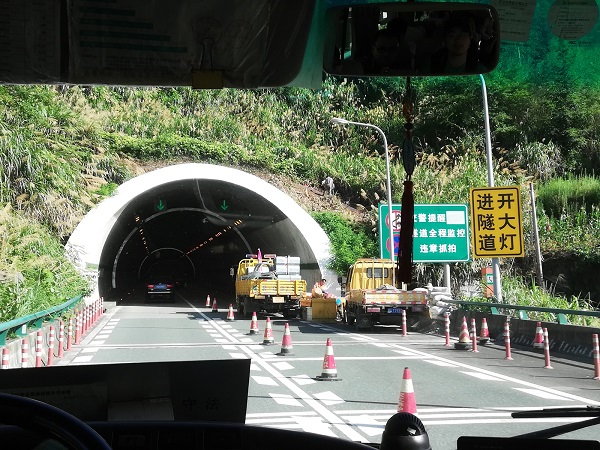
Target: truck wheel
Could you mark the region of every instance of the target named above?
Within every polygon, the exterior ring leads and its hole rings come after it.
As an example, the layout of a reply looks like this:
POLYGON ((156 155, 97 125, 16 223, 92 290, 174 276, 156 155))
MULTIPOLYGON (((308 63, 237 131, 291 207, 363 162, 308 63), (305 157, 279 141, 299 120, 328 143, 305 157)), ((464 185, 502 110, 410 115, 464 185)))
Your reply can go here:
POLYGON ((250 307, 248 298, 245 298, 243 304, 243 308, 242 313, 244 318, 247 319, 251 317, 252 313, 253 312, 249 310, 251 309, 250 307))
POLYGON ((354 315, 349 315, 347 309, 344 309, 344 320, 347 324, 351 326, 355 323, 356 319, 356 316, 354 315))
POLYGON ((356 325, 357 329, 363 329, 372 328, 372 316, 368 315, 359 314, 356 319, 356 325))

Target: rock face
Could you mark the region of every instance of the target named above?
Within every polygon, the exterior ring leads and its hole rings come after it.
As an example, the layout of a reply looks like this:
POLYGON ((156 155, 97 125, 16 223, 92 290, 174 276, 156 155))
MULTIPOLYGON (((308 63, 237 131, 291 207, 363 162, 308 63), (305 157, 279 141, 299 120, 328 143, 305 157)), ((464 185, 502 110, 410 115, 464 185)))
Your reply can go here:
POLYGON ((600 306, 600 283, 598 283, 598 273, 600 273, 600 262, 589 261, 572 254, 562 253, 544 254, 543 269, 544 279, 552 283, 551 287, 555 293, 568 297, 574 296, 583 299, 589 300, 596 309, 600 306))

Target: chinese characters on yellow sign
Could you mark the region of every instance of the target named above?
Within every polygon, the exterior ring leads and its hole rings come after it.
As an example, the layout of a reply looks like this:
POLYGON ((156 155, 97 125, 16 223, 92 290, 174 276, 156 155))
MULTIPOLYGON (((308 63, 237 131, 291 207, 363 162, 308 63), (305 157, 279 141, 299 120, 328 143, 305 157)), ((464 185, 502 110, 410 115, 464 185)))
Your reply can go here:
POLYGON ((470 188, 471 229, 473 257, 478 258, 507 257, 515 257, 524 256, 520 188, 516 186, 512 187, 502 187, 470 188))

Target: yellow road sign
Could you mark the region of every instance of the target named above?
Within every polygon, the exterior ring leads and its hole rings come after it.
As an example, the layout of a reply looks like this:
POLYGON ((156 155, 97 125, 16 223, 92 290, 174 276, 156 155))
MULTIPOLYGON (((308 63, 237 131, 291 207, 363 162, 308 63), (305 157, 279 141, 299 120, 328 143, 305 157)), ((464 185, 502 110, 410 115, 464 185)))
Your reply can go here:
POLYGON ((470 188, 470 203, 473 257, 478 258, 507 257, 524 257, 524 250, 522 224, 522 214, 520 190, 518 186, 502 187, 470 188))

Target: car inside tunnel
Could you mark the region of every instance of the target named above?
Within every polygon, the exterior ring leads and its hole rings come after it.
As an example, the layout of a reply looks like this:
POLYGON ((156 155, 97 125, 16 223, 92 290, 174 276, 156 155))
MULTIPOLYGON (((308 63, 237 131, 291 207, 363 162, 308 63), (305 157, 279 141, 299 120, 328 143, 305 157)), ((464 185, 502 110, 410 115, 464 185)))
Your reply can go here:
POLYGON ((259 248, 264 252, 301 257, 301 273, 309 284, 320 275, 315 254, 298 231, 299 224, 292 221, 280 208, 257 192, 229 181, 209 179, 184 179, 156 185, 131 199, 120 212, 108 234, 102 250, 98 268, 98 292, 103 298, 124 297, 143 286, 148 278, 159 273, 169 275, 177 285, 192 286, 202 292, 217 288, 222 293, 235 293, 230 271, 247 253, 256 253, 259 248))

